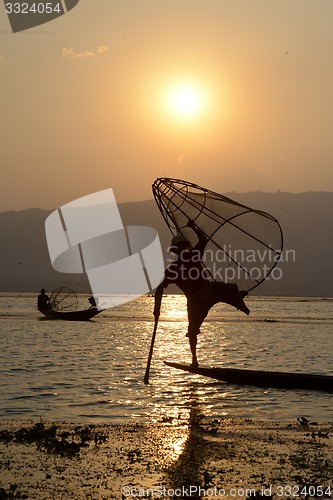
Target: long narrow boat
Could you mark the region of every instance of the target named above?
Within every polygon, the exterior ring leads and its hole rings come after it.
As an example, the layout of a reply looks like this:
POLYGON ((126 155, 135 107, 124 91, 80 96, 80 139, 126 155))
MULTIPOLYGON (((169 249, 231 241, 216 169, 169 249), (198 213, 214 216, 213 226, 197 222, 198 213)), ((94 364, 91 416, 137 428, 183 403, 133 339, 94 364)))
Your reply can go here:
POLYGON ((272 387, 272 388, 295 389, 315 390, 333 392, 333 376, 312 374, 268 371, 240 369, 232 368, 208 367, 201 366, 197 367, 192 367, 186 364, 164 361, 165 364, 174 368, 198 374, 232 384, 255 386, 265 388, 272 387))
POLYGON ((49 310, 39 310, 47 319, 54 320, 80 321, 87 321, 91 319, 101 312, 101 311, 94 307, 85 310, 71 311, 56 311, 51 309, 49 310))

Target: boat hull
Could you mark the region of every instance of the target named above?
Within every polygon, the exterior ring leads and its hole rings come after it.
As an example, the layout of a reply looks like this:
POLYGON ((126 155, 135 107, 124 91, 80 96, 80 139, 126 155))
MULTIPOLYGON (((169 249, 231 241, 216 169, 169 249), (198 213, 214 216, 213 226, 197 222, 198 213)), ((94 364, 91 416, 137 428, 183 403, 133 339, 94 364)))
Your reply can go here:
POLYGON ((314 390, 333 392, 333 376, 301 373, 277 372, 272 371, 252 370, 230 368, 208 367, 201 366, 197 367, 192 367, 186 364, 164 361, 165 364, 174 368, 216 379, 228 383, 255 386, 265 388, 297 389, 314 390))
POLYGON ((94 317, 101 312, 96 308, 88 308, 90 309, 75 311, 64 311, 42 310, 39 311, 48 319, 53 320, 81 321, 88 321, 94 317))

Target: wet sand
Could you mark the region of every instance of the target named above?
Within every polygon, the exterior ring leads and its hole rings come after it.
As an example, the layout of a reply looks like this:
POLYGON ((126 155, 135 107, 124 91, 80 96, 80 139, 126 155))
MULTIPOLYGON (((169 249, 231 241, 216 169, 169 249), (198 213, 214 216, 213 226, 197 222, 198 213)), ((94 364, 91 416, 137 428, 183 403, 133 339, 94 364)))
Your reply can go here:
POLYGON ((266 422, 247 419, 207 419, 193 412, 187 421, 178 418, 162 420, 153 424, 113 425, 81 425, 62 422, 47 422, 0 419, 0 466, 1 470, 0 499, 14 498, 63 500, 74 499, 173 498, 271 498, 333 498, 333 422, 309 422, 302 418, 292 422, 266 422))

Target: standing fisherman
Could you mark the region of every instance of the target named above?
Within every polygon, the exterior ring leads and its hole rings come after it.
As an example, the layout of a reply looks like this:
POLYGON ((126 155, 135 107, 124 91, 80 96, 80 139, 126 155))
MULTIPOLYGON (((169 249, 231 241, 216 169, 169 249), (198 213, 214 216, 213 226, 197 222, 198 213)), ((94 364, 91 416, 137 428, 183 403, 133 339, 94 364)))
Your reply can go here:
POLYGON ((193 248, 186 239, 181 236, 176 236, 172 239, 170 251, 177 257, 175 259, 166 270, 164 279, 155 291, 155 303, 154 312, 155 322, 159 317, 162 298, 164 289, 170 284, 174 283, 180 288, 187 298, 188 324, 188 332, 186 336, 189 338, 189 342, 192 355, 192 366, 197 368, 198 362, 196 353, 197 343, 197 335, 200 334, 200 327, 207 315, 210 309, 217 303, 221 302, 229 304, 248 315, 250 312, 242 298, 248 294, 244 291, 240 292, 236 284, 227 284, 223 282, 213 282, 209 281, 206 270, 202 261, 205 249, 208 242, 208 238, 194 222, 189 219, 187 223, 187 227, 191 228, 199 239, 197 243, 193 248))

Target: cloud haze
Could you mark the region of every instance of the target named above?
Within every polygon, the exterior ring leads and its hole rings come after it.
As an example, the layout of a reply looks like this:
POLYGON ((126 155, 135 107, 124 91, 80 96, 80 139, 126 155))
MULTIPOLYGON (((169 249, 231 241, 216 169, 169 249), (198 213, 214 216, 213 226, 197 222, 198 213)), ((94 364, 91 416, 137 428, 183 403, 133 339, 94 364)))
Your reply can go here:
POLYGON ((62 51, 62 55, 71 59, 81 58, 92 57, 103 54, 104 52, 108 50, 108 46, 103 45, 96 47, 96 50, 85 50, 77 52, 72 48, 63 48, 62 51))
POLYGON ((112 187, 119 202, 152 198, 151 185, 157 177, 164 176, 184 178, 218 191, 333 191, 333 95, 332 91, 333 3, 296 0, 292 2, 248 0, 228 1, 145 0, 122 2, 79 2, 74 10, 44 26, 16 34, 11 33, 5 10, 0 8, 0 65, 1 69, 0 120, 2 182, 0 188, 0 210, 15 210, 32 207, 50 209, 93 192, 112 187), (167 101, 168 91, 178 86, 200 89, 202 102, 199 113, 188 116, 167 101))

